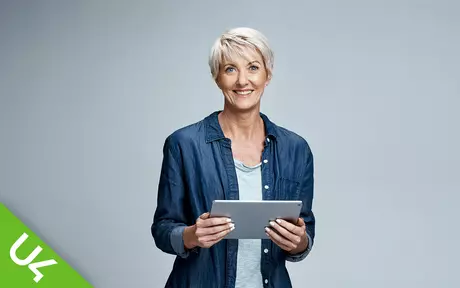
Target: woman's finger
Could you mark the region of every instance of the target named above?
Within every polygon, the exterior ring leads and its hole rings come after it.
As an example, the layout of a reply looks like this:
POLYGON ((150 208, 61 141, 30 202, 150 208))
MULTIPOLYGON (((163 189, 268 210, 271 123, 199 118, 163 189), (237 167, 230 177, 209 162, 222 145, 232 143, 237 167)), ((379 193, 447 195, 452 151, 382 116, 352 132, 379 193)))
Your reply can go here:
POLYGON ((199 227, 208 227, 219 226, 219 225, 231 223, 231 219, 230 219, 226 217, 210 217, 212 218, 202 219, 197 222, 197 223, 199 227))
POLYGON ((290 251, 296 248, 296 245, 287 239, 278 234, 274 231, 271 229, 267 227, 266 230, 267 235, 269 236, 272 241, 283 249, 283 250, 290 251))
POLYGON ((232 223, 226 223, 217 226, 203 227, 198 227, 196 233, 198 236, 213 235, 234 227, 234 224, 232 223))
POLYGON ((302 236, 305 231, 305 225, 302 218, 299 218, 296 224, 294 224, 285 220, 281 219, 276 219, 276 223, 280 226, 284 228, 294 234, 300 236, 302 236))
POLYGON ((223 239, 225 236, 235 229, 234 225, 232 222, 227 228, 217 233, 213 234, 207 234, 200 238, 202 242, 214 245, 216 243, 223 239))
MULTIPOLYGON (((296 245, 300 243, 301 239, 301 238, 299 235, 295 234, 290 230, 288 230, 289 228, 286 228, 274 221, 270 221, 270 225, 273 229, 290 242, 294 243, 296 245)), ((295 229, 290 228, 294 231, 295 233, 295 229)))
POLYGON ((199 219, 205 220, 205 219, 209 218, 210 214, 209 212, 206 212, 202 214, 199 216, 199 219))

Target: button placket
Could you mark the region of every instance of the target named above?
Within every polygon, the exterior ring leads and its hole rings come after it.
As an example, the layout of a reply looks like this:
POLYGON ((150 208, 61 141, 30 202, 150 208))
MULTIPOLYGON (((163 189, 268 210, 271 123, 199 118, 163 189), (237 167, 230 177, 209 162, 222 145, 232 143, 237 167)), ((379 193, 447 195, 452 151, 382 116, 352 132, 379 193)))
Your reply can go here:
POLYGON ((271 185, 270 174, 270 167, 268 163, 269 163, 270 155, 270 147, 269 143, 270 141, 269 137, 266 137, 266 144, 267 144, 262 154, 262 162, 264 167, 263 172, 264 173, 262 177, 263 183, 264 198, 269 199, 271 198, 271 190, 269 190, 271 185))

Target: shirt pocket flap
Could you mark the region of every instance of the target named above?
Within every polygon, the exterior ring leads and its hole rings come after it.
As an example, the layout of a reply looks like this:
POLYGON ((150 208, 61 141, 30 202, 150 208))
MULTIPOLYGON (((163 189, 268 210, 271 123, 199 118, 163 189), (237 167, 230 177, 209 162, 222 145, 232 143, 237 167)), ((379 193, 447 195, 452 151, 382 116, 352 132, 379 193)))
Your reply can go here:
POLYGON ((277 200, 298 200, 299 195, 300 191, 299 189, 300 183, 297 181, 292 180, 282 177, 277 177, 275 180, 275 195, 277 200))

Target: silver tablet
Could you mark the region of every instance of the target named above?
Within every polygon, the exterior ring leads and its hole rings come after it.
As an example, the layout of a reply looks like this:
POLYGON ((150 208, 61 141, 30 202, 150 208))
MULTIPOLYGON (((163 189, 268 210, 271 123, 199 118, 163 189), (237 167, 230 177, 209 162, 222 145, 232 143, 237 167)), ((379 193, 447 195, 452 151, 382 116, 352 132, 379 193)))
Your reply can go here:
POLYGON ((269 221, 279 218, 287 220, 287 221, 296 222, 300 214, 302 206, 302 201, 291 201, 269 200, 258 201, 236 200, 214 200, 210 213, 210 217, 229 217, 235 225, 235 229, 226 236, 225 239, 265 239, 269 238, 265 233, 265 227, 269 226, 269 221))

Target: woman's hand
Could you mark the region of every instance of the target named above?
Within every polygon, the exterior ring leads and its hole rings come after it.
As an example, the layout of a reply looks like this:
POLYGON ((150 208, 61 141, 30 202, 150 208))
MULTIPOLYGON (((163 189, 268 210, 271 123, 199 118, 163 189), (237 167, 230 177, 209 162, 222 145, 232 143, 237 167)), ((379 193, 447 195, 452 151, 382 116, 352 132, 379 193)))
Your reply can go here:
POLYGON ((213 217, 211 218, 209 212, 203 214, 197 219, 195 224, 191 226, 185 228, 183 236, 184 241, 184 245, 186 249, 191 249, 198 246, 204 248, 208 248, 219 242, 224 237, 234 229, 234 225, 229 218, 225 217, 213 217))
POLYGON ((306 227, 303 218, 299 218, 296 224, 291 223, 281 219, 277 219, 276 222, 271 220, 270 224, 271 228, 266 227, 266 233, 274 243, 278 245, 282 249, 292 254, 300 253, 306 250, 308 246, 308 238, 306 234, 306 227))

